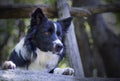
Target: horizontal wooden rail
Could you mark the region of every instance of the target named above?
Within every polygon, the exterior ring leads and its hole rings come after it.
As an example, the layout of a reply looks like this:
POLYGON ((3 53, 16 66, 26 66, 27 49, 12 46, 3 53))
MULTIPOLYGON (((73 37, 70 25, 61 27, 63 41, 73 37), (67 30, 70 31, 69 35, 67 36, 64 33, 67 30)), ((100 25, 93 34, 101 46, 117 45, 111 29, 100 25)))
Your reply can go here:
POLYGON ((41 8, 48 17, 57 17, 57 13, 54 7, 47 5, 40 5, 26 4, 27 5, 20 4, 17 4, 13 5, 0 5, 0 18, 6 19, 9 18, 29 18, 31 13, 34 12, 32 11, 39 7, 41 8))
MULTIPOLYGON (((14 18, 29 18, 30 14, 34 9, 38 7, 42 8, 45 14, 49 17, 54 18, 52 17, 57 17, 57 12, 55 7, 48 5, 43 5, 27 4, 26 5, 20 4, 17 4, 13 5, 0 5, 0 17, 1 19, 14 18)), ((90 16, 90 15, 102 13, 107 12, 120 12, 120 3, 112 3, 114 4, 99 5, 86 7, 82 7, 78 8, 77 6, 77 8, 73 7, 70 8, 70 12, 72 16, 80 16, 78 17, 86 16, 90 16)))
POLYGON ((71 15, 80 17, 84 16, 88 16, 92 15, 97 14, 108 12, 120 12, 120 3, 112 3, 114 4, 110 4, 102 5, 103 4, 94 6, 81 7, 79 8, 74 7, 70 8, 71 15))
POLYGON ((0 81, 120 81, 120 79, 118 78, 77 78, 73 76, 58 75, 45 73, 37 71, 31 71, 19 70, 15 69, 17 70, 0 70, 0 81))

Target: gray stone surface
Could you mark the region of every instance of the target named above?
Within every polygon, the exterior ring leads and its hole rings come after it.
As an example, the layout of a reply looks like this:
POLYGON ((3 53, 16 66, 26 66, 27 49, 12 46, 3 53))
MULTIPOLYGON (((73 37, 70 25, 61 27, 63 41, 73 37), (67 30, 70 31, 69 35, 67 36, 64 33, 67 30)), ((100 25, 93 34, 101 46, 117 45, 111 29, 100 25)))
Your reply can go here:
POLYGON ((74 76, 70 76, 66 75, 67 76, 63 75, 58 75, 45 73, 37 71, 33 71, 21 70, 15 69, 17 70, 0 70, 0 81, 120 81, 120 79, 118 78, 75 78, 74 76))

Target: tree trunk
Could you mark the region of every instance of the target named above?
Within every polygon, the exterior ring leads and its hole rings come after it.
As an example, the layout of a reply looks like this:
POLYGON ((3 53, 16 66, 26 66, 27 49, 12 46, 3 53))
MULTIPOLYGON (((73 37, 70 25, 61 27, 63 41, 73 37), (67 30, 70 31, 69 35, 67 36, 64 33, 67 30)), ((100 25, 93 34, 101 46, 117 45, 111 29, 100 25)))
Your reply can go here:
MULTIPOLYGON (((78 48, 76 39, 74 30, 74 26, 72 22, 68 32, 66 39, 66 43, 67 53, 69 57, 70 61, 71 68, 72 67, 73 67, 75 71, 75 76, 78 77, 84 77, 84 74, 82 64, 81 59, 78 48)), ((58 14, 60 18, 65 18, 70 16, 69 7, 66 0, 57 0, 56 3, 57 1, 58 14)))
MULTIPOLYGON (((91 57, 92 55, 91 61, 93 59, 94 62, 92 63, 95 65, 92 65, 93 69, 93 76, 102 77, 106 76, 105 75, 105 71, 103 61, 97 49, 96 50, 96 45, 95 47, 94 43, 90 44, 94 47, 91 48, 92 52, 92 53, 91 57), (102 65, 103 68, 101 68, 102 65)), ((80 4, 83 6, 87 6, 85 7, 93 6, 99 6, 97 5, 93 5, 94 3, 92 1, 94 0, 84 0, 86 1, 83 0, 83 3, 80 4), (92 4, 92 5, 91 5, 91 4, 92 4)), ((105 8, 101 9, 104 11, 105 8)), ((95 11, 95 12, 97 12, 97 8, 95 11)), ((89 38, 89 39, 93 39, 91 38, 93 37, 89 38)), ((93 7, 93 8, 94 8, 95 7, 93 7)), ((92 9, 91 8, 91 10, 92 10, 92 9)), ((108 8, 108 10, 109 10, 109 9, 108 8)), ((98 11, 99 11, 99 10, 98 9, 98 11)), ((93 20, 93 22, 94 22, 94 21, 93 20)), ((89 31, 89 33, 90 33, 90 32, 89 31)), ((93 12, 94 12, 94 11, 93 11, 93 12)))
MULTIPOLYGON (((91 29, 93 36, 94 43, 95 43, 103 59, 105 66, 106 72, 108 77, 120 77, 120 62, 119 64, 120 60, 120 40, 114 33, 110 31, 105 23, 103 18, 101 14, 97 15, 96 15, 89 17, 89 23, 91 27, 91 29)), ((97 5, 99 2, 95 0, 92 0, 92 4, 90 5, 95 5, 93 4, 97 5)), ((99 67, 102 68, 102 66, 99 67)))
MULTIPOLYGON (((76 37, 77 37, 78 45, 80 50, 81 56, 82 61, 85 74, 86 77, 92 77, 93 75, 93 59, 92 61, 93 58, 91 52, 90 45, 89 44, 89 40, 87 34, 85 30, 85 27, 84 22, 85 24, 85 19, 82 17, 76 17, 75 22, 74 20, 75 25, 76 37)), ((86 1, 84 0, 73 0, 73 7, 81 7, 81 5, 86 1)))

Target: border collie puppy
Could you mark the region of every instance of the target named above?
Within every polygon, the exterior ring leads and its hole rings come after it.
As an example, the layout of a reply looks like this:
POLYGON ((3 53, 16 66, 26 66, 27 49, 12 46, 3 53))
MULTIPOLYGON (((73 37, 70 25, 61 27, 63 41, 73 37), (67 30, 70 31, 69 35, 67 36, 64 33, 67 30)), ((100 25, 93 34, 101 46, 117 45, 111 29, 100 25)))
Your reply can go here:
POLYGON ((58 74, 62 74, 71 75, 75 72, 74 71, 72 68, 57 68, 58 63, 60 62, 64 55, 65 49, 63 48, 65 48, 63 43, 63 39, 71 23, 72 19, 72 17, 70 17, 60 20, 56 20, 58 21, 54 22, 50 20, 45 16, 40 8, 37 8, 31 15, 31 17, 30 28, 29 28, 26 36, 20 40, 20 42, 16 45, 11 54, 8 60, 9 61, 5 61, 2 67, 4 69, 15 69, 16 67, 20 67, 25 68, 29 70, 38 70, 50 73, 58 74))

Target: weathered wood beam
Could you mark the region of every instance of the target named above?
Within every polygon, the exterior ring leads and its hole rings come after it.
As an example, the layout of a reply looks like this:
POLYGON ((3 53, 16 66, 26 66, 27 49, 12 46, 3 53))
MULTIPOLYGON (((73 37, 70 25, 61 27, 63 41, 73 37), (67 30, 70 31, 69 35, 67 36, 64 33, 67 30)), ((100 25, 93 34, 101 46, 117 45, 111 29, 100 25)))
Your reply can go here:
POLYGON ((40 5, 26 4, 25 5, 21 4, 15 4, 13 5, 0 5, 0 16, 1 20, 3 17, 3 19, 12 18, 29 18, 31 13, 32 12, 34 12, 32 11, 39 7, 41 8, 48 17, 57 17, 57 13, 56 12, 55 7, 47 5, 40 5))
MULTIPOLYGON (((75 34, 73 22, 72 21, 68 32, 66 36, 66 43, 65 41, 66 45, 66 51, 68 55, 70 62, 71 67, 75 70, 75 76, 78 77, 84 77, 84 73, 82 64, 80 54, 78 48, 78 46, 75 34)), ((69 6, 66 0, 56 0, 58 12, 58 13, 59 18, 63 19, 61 18, 66 18, 71 16, 69 9, 69 6)))
POLYGON ((33 71, 19 70, 0 70, 0 81, 120 81, 120 79, 118 78, 77 78, 72 76, 58 75, 45 73, 37 71, 33 71))
MULTIPOLYGON (((24 4, 16 4, 12 5, 0 5, 0 16, 1 20, 3 17, 4 19, 11 18, 29 18, 30 14, 34 9, 38 7, 42 8, 45 14, 49 17, 54 18, 52 17, 57 17, 57 13, 56 15, 57 12, 55 7, 48 5, 42 5, 28 4, 22 5, 24 4)), ((79 17, 92 15, 106 12, 120 12, 120 3, 111 3, 113 4, 100 5, 85 7, 79 7, 81 8, 76 7, 72 7, 70 8, 70 12, 72 16, 79 16, 79 17)))
POLYGON ((81 7, 80 8, 76 7, 71 7, 70 9, 71 15, 79 17, 86 16, 88 16, 102 13, 109 12, 120 12, 120 3, 114 3, 110 4, 102 5, 103 4, 93 6, 81 7))

